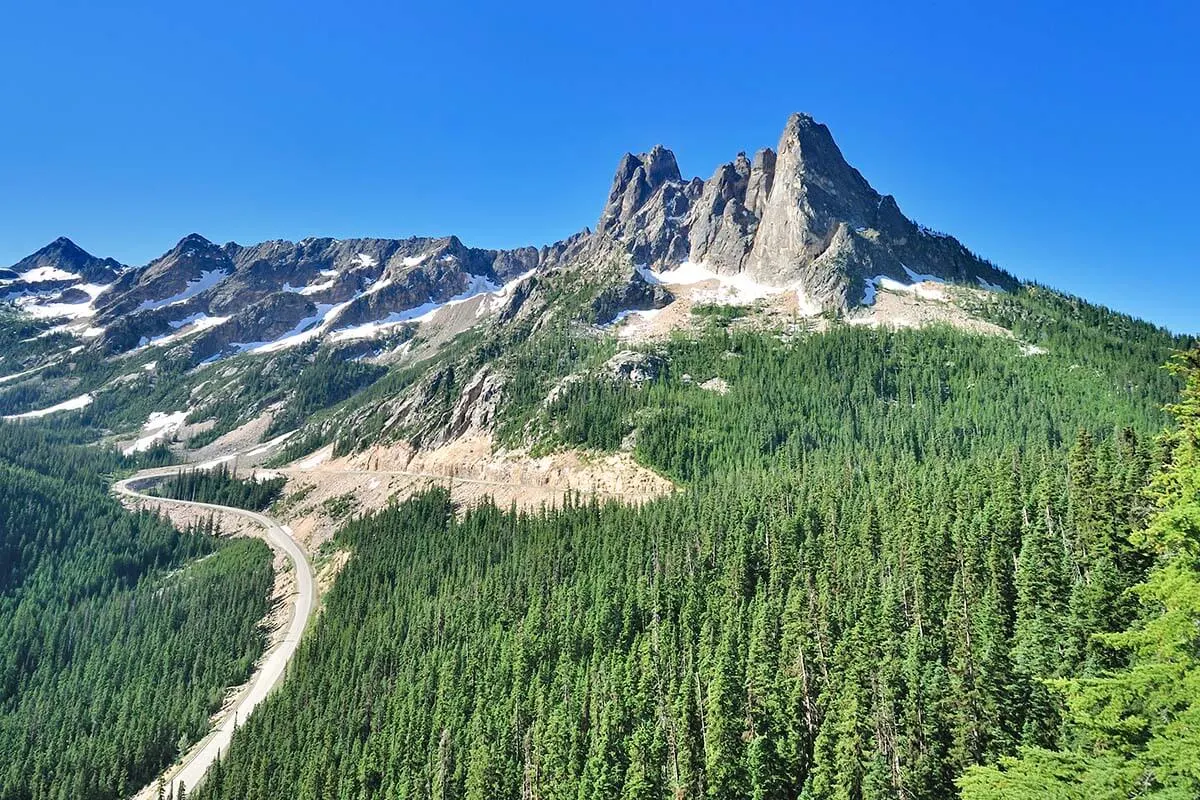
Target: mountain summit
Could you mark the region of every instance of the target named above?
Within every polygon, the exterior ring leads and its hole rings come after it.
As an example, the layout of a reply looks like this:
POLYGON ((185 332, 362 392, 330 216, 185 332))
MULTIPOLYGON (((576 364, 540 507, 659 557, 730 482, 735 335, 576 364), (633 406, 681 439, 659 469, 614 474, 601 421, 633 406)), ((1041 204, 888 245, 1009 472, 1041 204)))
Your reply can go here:
POLYGON ((917 275, 989 286, 1015 287, 1013 278, 971 253, 957 239, 925 229, 903 215, 892 196, 879 194, 843 156, 827 127, 804 113, 789 118, 776 150, 762 148, 751 161, 744 153, 719 167, 708 181, 682 179, 673 153, 660 145, 642 155, 625 154, 619 165, 596 233, 616 241, 639 264, 656 268, 672 267, 686 260, 725 275, 745 274, 766 285, 796 286, 811 300, 825 307, 849 308, 869 296, 868 287, 878 276, 909 282, 917 275))
POLYGON ((81 248, 67 237, 60 237, 8 268, 14 277, 24 275, 29 282, 44 282, 50 279, 67 280, 77 278, 99 284, 108 283, 121 271, 122 265, 114 259, 96 257, 81 248))

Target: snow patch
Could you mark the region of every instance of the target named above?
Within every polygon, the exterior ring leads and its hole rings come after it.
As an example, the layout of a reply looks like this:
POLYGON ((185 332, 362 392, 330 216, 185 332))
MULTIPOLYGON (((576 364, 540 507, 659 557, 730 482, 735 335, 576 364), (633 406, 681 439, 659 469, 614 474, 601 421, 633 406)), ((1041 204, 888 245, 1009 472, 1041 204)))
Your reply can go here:
POLYGON ((692 293, 693 303, 723 304, 727 305, 750 303, 770 297, 794 291, 801 313, 808 315, 819 313, 820 305, 813 302, 803 293, 798 284, 775 286, 758 282, 745 273, 733 275, 723 275, 715 273, 702 264, 685 261, 676 267, 656 273, 644 266, 635 267, 639 275, 652 284, 672 284, 683 285, 710 282, 716 282, 717 287, 692 293))
POLYGON ((904 265, 900 264, 913 283, 907 284, 885 275, 879 275, 865 280, 864 293, 860 304, 867 305, 874 304, 878 291, 882 289, 895 292, 911 294, 924 299, 943 301, 948 299, 945 292, 939 285, 945 283, 940 278, 934 275, 916 273, 904 265))
POLYGON ((7 383, 35 373, 60 362, 56 361, 35 367, 16 373, 4 376, 0 376, 0 384, 7 383))
POLYGON ((378 280, 373 283, 363 292, 363 296, 372 295, 391 285, 393 280, 389 278, 387 279, 378 280))
POLYGON ((481 295, 490 294, 500 295, 530 274, 526 273, 521 279, 499 287, 485 276, 472 276, 467 288, 462 292, 443 302, 429 301, 418 306, 400 311, 392 312, 380 320, 336 331, 331 337, 333 341, 343 341, 375 337, 390 328, 409 322, 427 322, 442 309, 465 302, 481 295))
POLYGON ((16 420, 43 417, 61 411, 78 410, 90 405, 93 401, 92 394, 85 394, 80 396, 67 400, 47 408, 11 415, 4 416, 3 420, 16 420))
POLYGON ((100 284, 84 283, 73 287, 81 290, 87 293, 93 302, 101 294, 111 289, 114 284, 100 284))
POLYGON ((190 299, 198 294, 215 286, 228 277, 230 273, 220 270, 203 270, 198 278, 188 281, 183 290, 176 294, 160 300, 145 300, 135 309, 134 313, 161 308, 182 303, 190 299))
POLYGON ((19 279, 28 283, 34 283, 52 281, 80 280, 81 276, 75 273, 69 272, 53 266, 46 266, 30 270, 19 275, 19 279))
POLYGON ((236 453, 216 458, 197 465, 195 469, 200 470, 211 469, 225 463, 233 460, 237 457, 236 453))
POLYGON ((151 338, 141 337, 138 345, 138 349, 150 346, 162 346, 176 341, 204 330, 218 326, 228 321, 230 316, 212 317, 203 312, 198 312, 182 319, 168 322, 169 326, 177 331, 176 333, 166 334, 151 338))
POLYGON ((162 412, 151 412, 141 431, 143 435, 130 445, 122 449, 122 454, 127 456, 148 450, 158 442, 164 440, 180 428, 189 412, 184 411, 170 413, 162 412))
POLYGON ((337 304, 316 304, 317 314, 302 319, 289 331, 279 338, 269 342, 236 343, 232 345, 241 352, 248 352, 255 354, 274 352, 302 344, 324 334, 340 314, 353 300, 337 304))
POLYGON ((636 338, 639 333, 656 317, 661 313, 661 309, 630 309, 618 312, 612 321, 599 327, 606 329, 621 327, 618 334, 619 338, 626 339, 636 338))
POLYGON ((984 289, 995 292, 1005 292, 1004 288, 1002 286, 990 282, 981 276, 976 276, 976 280, 980 285, 984 289))
POLYGON ((247 457, 261 454, 281 444, 298 432, 298 429, 286 432, 268 441, 257 446, 246 453, 247 457))
POLYGON ((42 304, 36 302, 36 297, 25 297, 17 301, 17 306, 23 311, 36 319, 50 319, 66 317, 76 319, 91 317, 96 313, 91 300, 80 303, 68 303, 54 302, 42 304))

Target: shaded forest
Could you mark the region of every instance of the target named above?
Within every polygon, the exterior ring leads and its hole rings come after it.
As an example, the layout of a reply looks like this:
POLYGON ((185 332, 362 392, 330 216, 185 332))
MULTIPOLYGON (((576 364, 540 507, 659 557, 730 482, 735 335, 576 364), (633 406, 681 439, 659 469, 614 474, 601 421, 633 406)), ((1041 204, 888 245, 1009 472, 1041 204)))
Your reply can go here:
POLYGON ((110 476, 125 463, 115 453, 73 443, 80 434, 68 426, 0 425, 0 798, 7 800, 97 800, 123 797, 147 783, 181 751, 207 733, 209 716, 219 707, 226 686, 244 680, 264 645, 258 622, 266 613, 272 578, 269 549, 257 540, 219 540, 210 526, 181 532, 154 514, 126 512, 107 492, 110 476))

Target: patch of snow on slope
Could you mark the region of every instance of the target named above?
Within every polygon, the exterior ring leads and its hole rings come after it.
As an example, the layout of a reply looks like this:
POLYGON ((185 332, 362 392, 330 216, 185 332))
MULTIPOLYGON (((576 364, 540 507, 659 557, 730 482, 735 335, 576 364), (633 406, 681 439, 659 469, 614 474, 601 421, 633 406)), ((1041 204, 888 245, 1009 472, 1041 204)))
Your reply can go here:
POLYGON ((228 277, 230 273, 220 270, 204 270, 198 278, 189 281, 182 291, 172 296, 159 300, 145 300, 135 309, 134 313, 161 308, 182 303, 190 299, 198 294, 215 286, 228 277))
POLYGON ((375 281, 361 294, 365 295, 372 295, 377 293, 388 286, 392 285, 392 279, 388 278, 375 281))
POLYGON ((36 303, 37 297, 24 297, 17 301, 18 308, 37 319, 50 319, 66 317, 77 319, 94 316, 95 312, 91 299, 81 303, 64 303, 60 302, 36 303))
MULTIPOLYGON (((375 258, 365 253, 358 253, 353 259, 351 263, 356 266, 364 267, 368 268, 377 266, 378 262, 375 258)), ((337 274, 335 269, 332 273, 337 274)))
POLYGON ((402 262, 404 267, 414 267, 419 265, 425 261, 428 257, 427 253, 419 256, 412 256, 404 258, 402 262))
POLYGON ((300 295, 310 295, 319 293, 327 290, 331 288, 335 285, 335 280, 331 279, 326 281, 318 283, 311 283, 297 290, 300 295))
POLYGON ((47 408, 16 414, 3 416, 3 420, 14 420, 38 418, 61 411, 78 410, 90 405, 93 401, 92 394, 85 394, 74 398, 70 399, 47 408))
POLYGON ((743 304, 794 291, 800 311, 804 314, 814 314, 820 311, 819 305, 811 302, 797 284, 782 286, 774 286, 758 282, 745 273, 734 275, 721 275, 713 272, 703 265, 685 261, 677 267, 659 272, 654 272, 643 266, 636 267, 639 274, 649 282, 657 284, 693 284, 714 281, 718 284, 714 289, 693 293, 692 300, 697 303, 727 304, 743 304))
POLYGON ((143 452, 149 449, 158 442, 165 439, 181 427, 188 413, 187 410, 169 413, 161 412, 152 412, 149 416, 141 431, 143 435, 132 444, 122 449, 122 453, 127 456, 139 452, 143 452))
POLYGON ((227 321, 229 317, 211 317, 207 314, 203 312, 197 312, 179 320, 169 321, 168 324, 172 329, 179 329, 193 324, 195 330, 201 330, 213 327, 227 321))
POLYGON ((32 283, 52 281, 81 280, 81 275, 69 272, 53 266, 45 266, 33 269, 19 275, 20 279, 28 283, 32 283))
POLYGON ((93 301, 101 294, 111 289, 113 284, 100 284, 84 283, 73 287, 81 290, 87 293, 93 301))
POLYGON ((237 457, 237 453, 225 455, 202 463, 196 466, 196 470, 202 470, 211 469, 225 463, 233 460, 237 457))
POLYGON ((505 290, 505 287, 498 286, 486 277, 473 275, 466 290, 443 302, 429 301, 418 306, 400 311, 392 312, 382 319, 337 331, 330 337, 335 341, 342 341, 374 337, 392 327, 409 322, 427 322, 441 309, 462 303, 484 294, 497 294, 505 290))
POLYGON ((137 348, 166 345, 204 330, 218 326, 228 321, 231 317, 225 316, 210 316, 203 312, 197 312, 182 319, 168 322, 169 327, 176 329, 175 333, 162 335, 152 338, 142 337, 137 348))
POLYGON ((995 292, 1003 292, 1005 291, 1003 287, 997 284, 992 283, 980 276, 976 276, 976 280, 984 289, 995 292))
POLYGON ((302 344, 324 334, 340 314, 353 300, 335 304, 316 304, 317 314, 301 320, 289 331, 279 338, 269 342, 235 343, 234 346, 241 352, 248 352, 256 354, 274 352, 302 344))
POLYGON ((619 312, 612 322, 603 327, 609 328, 622 327, 618 335, 622 339, 629 339, 636 338, 642 330, 646 327, 661 313, 661 309, 644 309, 642 310, 627 310, 619 312))
POLYGON ((28 375, 35 373, 59 362, 55 361, 35 367, 19 372, 4 376, 0 376, 0 384, 2 384, 17 380, 28 375))
POLYGON ((532 269, 503 284, 498 290, 491 292, 492 296, 488 302, 480 305, 478 312, 479 316, 500 310, 511 297, 516 288, 535 274, 536 269, 532 269))
POLYGON ((877 293, 881 289, 895 292, 911 294, 924 299, 943 301, 948 300, 945 293, 941 288, 928 284, 941 284, 945 282, 936 276, 916 273, 902 263, 902 267, 913 282, 907 284, 884 275, 879 275, 865 280, 864 293, 861 303, 865 305, 874 305, 877 293))
POLYGON ((286 432, 268 441, 257 446, 246 453, 247 457, 261 454, 281 444, 298 432, 298 429, 286 432))

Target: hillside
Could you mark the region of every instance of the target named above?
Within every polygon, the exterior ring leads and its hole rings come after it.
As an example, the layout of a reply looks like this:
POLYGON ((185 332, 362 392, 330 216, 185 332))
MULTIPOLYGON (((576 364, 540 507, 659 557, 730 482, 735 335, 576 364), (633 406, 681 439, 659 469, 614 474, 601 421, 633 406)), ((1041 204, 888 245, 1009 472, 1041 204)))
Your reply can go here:
MULTIPOLYGON (((1080 730, 1049 681, 1103 676, 1131 662, 1094 635, 1135 626, 1144 614, 1128 590, 1155 575, 1161 555, 1140 536, 1154 516, 1145 488, 1173 459, 1161 438, 1184 378, 1162 367, 1193 340, 1005 273, 950 236, 921 227, 847 162, 826 126, 801 113, 789 118, 777 147, 737 156, 707 179, 685 178, 668 148, 622 156, 596 227, 548 246, 485 251, 451 237, 216 244, 194 233, 143 267, 95 258, 64 238, 15 265, 0 281, 0 431, 12 437, 56 435, 48 459, 76 458, 94 502, 110 472, 173 462, 189 466, 160 492, 268 510, 306 547, 328 592, 282 686, 255 711, 193 798, 393 797, 450 798, 949 798, 994 776, 979 767, 1075 746, 1080 730)), ((0 797, 70 797, 76 773, 112 797, 164 766, 176 751, 133 744, 138 763, 118 783, 106 763, 47 769, 37 790, 0 797)), ((129 592, 224 546, 198 544, 149 563, 129 592)), ((230 578, 242 627, 263 614, 257 561, 248 578, 230 578)), ((38 548, 51 551, 68 522, 58 513, 39 522, 38 548)), ((206 673, 176 688, 202 698, 228 685, 206 673)), ((161 521, 126 514, 106 511, 165 536, 161 521)))

